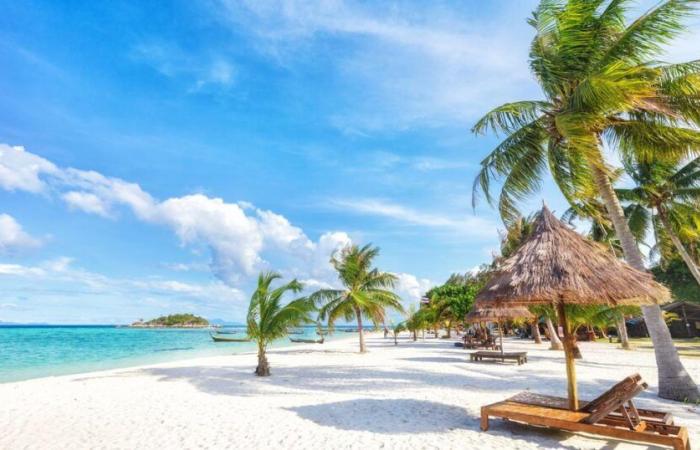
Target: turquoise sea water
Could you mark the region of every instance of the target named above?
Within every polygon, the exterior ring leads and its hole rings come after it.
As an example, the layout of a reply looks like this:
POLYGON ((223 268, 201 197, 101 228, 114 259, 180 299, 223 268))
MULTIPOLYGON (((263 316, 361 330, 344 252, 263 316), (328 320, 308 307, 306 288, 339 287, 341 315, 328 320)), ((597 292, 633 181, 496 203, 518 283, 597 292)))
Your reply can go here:
MULTIPOLYGON (((206 329, 135 329, 106 326, 0 326, 0 383, 47 376, 61 375, 155 363, 204 356, 231 354, 256 350, 253 343, 214 343, 206 329)), ((317 338, 315 328, 304 328, 304 335, 295 335, 292 337, 317 338)), ((349 335, 339 330, 332 336, 326 336, 327 340, 349 335)), ((278 341, 275 346, 291 345, 287 338, 278 341)))

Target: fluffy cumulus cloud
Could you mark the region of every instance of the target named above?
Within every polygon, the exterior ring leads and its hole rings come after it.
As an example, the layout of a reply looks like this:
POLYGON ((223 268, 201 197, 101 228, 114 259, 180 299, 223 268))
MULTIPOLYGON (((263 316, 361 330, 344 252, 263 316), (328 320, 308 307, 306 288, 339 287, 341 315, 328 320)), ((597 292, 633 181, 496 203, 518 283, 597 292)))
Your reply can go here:
MULTIPOLYGON (((329 263, 330 255, 336 250, 351 243, 350 237, 345 232, 331 232, 321 235, 318 241, 314 241, 282 215, 258 208, 246 202, 234 203, 200 194, 169 198, 162 201, 154 198, 137 184, 91 171, 57 167, 48 161, 21 148, 2 145, 0 155, 0 166, 9 170, 0 171, 0 185, 7 190, 22 190, 30 192, 50 191, 60 197, 70 209, 105 217, 117 218, 124 211, 129 211, 143 222, 168 228, 176 235, 182 245, 198 249, 207 249, 211 252, 210 268, 219 279, 233 286, 244 278, 250 278, 261 270, 271 268, 271 264, 265 256, 272 255, 281 262, 283 274, 306 279, 313 285, 326 285, 335 279, 329 263), (18 178, 13 172, 25 174, 18 178)), ((0 231, 6 247, 32 244, 36 241, 25 233, 11 217, 5 216, 0 219, 0 231)))
POLYGON ((54 173, 58 170, 54 164, 43 158, 34 154, 25 151, 24 147, 18 146, 12 146, 0 143, 0 187, 6 190, 13 191, 18 190, 39 193, 45 189, 45 185, 41 178, 41 174, 47 174, 54 173))
POLYGON ((0 214, 0 254, 5 254, 30 248, 34 248, 41 245, 41 240, 37 238, 33 237, 23 230, 22 226, 11 216, 7 214, 0 214))
POLYGON ((420 299, 434 284, 431 280, 424 278, 419 278, 414 275, 406 273, 397 273, 396 275, 398 279, 396 286, 396 293, 401 296, 406 307, 417 304, 420 299))

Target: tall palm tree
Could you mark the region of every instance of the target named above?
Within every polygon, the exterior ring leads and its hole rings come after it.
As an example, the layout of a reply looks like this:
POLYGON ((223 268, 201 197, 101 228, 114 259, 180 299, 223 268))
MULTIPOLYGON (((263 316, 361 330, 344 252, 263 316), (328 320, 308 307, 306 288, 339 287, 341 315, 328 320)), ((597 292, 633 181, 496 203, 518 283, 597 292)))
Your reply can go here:
MULTIPOLYGON (((626 18, 631 5, 631 0, 542 0, 529 21, 536 33, 530 49, 530 66, 543 91, 544 99, 509 103, 492 110, 474 125, 474 132, 483 133, 490 129, 507 136, 482 162, 482 168, 475 181, 475 194, 480 188, 491 203, 490 186, 494 180, 503 180, 497 207, 506 222, 516 217, 516 203, 539 189, 544 171, 548 168, 562 193, 570 203, 599 196, 605 206, 628 263, 639 270, 645 270, 643 257, 625 219, 621 204, 613 189, 610 177, 613 172, 602 151, 604 141, 624 155, 633 152, 642 157, 651 158, 687 156, 700 146, 700 133, 696 128, 700 123, 700 61, 668 65, 654 62, 666 44, 685 29, 683 20, 693 12, 694 0, 666 0, 628 24, 626 18)), ((700 392, 682 364, 658 306, 643 307, 644 317, 654 345, 659 378, 659 393, 661 397, 679 400, 700 400, 700 392)))
POLYGON ((257 342, 258 352, 258 364, 254 373, 259 376, 270 376, 269 364, 266 355, 267 346, 273 341, 287 335, 288 328, 298 326, 302 324, 313 322, 311 315, 315 308, 313 302, 306 298, 300 298, 283 305, 282 300, 286 293, 299 293, 303 288, 302 284, 295 279, 288 283, 276 288, 271 287, 272 282, 282 277, 278 274, 273 272, 259 274, 257 288, 251 297, 247 317, 247 333, 249 337, 257 342))
POLYGON ((338 274, 339 280, 343 284, 343 289, 323 289, 314 293, 311 297, 317 305, 321 305, 319 312, 320 320, 328 320, 328 326, 332 327, 337 320, 341 318, 347 321, 356 319, 358 328, 361 354, 366 351, 362 317, 369 319, 376 326, 384 321, 387 309, 393 309, 403 313, 403 307, 398 296, 390 290, 394 287, 397 277, 393 274, 381 272, 377 269, 372 267, 373 260, 379 253, 379 248, 368 244, 363 247, 355 245, 348 246, 332 256, 331 262, 338 274))
MULTIPOLYGON (((653 228, 658 239, 657 246, 664 247, 666 235, 675 249, 688 267, 695 280, 700 284, 700 270, 693 258, 685 247, 683 241, 697 244, 700 237, 700 158, 696 158, 684 165, 665 161, 625 161, 626 170, 635 183, 635 187, 628 189, 615 189, 621 201, 626 202, 634 213, 628 220, 640 224, 647 230, 653 228)), ((669 251, 663 248, 659 251, 663 255, 669 255, 669 251)))

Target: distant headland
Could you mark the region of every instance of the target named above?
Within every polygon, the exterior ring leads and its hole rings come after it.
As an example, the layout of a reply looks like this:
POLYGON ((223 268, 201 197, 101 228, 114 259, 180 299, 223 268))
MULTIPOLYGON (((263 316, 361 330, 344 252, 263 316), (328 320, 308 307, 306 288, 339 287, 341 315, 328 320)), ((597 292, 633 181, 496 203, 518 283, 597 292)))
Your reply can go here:
POLYGON ((210 324, 208 320, 202 317, 191 314, 173 314, 166 316, 162 316, 145 322, 141 319, 131 324, 130 327, 135 328, 204 328, 210 326, 210 324))

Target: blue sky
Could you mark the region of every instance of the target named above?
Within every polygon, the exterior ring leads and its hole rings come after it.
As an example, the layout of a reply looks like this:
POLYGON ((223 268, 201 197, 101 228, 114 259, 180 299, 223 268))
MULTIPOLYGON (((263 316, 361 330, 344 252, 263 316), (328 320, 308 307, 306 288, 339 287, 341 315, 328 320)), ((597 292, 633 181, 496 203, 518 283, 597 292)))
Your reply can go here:
MULTIPOLYGON (((411 304, 428 286, 490 260, 502 224, 486 204, 471 210, 471 185, 479 162, 496 142, 494 136, 474 137, 469 130, 480 114, 503 102, 540 96, 527 68, 527 50, 532 34, 525 21, 536 1, 447 2, 261 1, 175 1, 165 10, 159 1, 80 2, 54 1, 4 2, 0 22, 0 262, 0 321, 71 323, 123 323, 164 313, 188 311, 214 318, 241 319, 257 272, 271 268, 306 281, 310 288, 336 283, 328 262, 331 251, 350 242, 376 244, 382 248, 378 266, 399 275, 398 292, 411 304)), ((563 211, 564 202, 548 182, 525 210, 545 200, 556 210, 563 211)), ((698 33, 682 38, 671 50, 670 59, 691 59, 698 33)))

